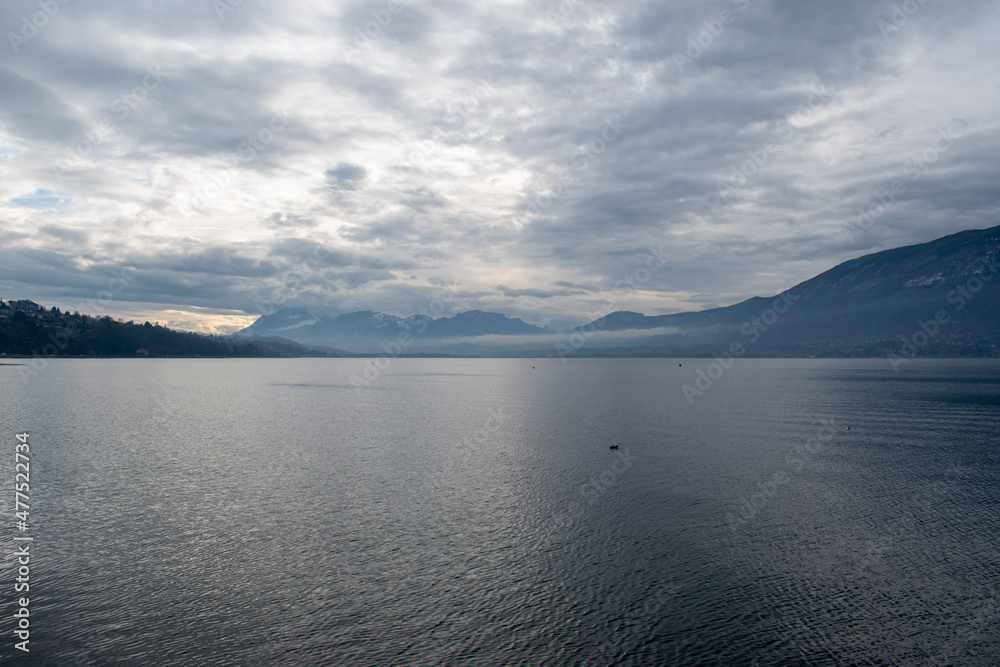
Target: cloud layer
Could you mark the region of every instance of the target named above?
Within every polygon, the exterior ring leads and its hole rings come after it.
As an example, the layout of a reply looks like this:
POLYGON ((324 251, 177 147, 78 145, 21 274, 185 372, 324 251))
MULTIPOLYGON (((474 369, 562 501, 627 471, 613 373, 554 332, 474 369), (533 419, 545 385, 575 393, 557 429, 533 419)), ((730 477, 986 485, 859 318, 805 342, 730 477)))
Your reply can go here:
POLYGON ((407 316, 448 292, 448 312, 479 308, 558 327, 580 324, 608 303, 653 315, 730 304, 754 295, 774 294, 839 262, 870 252, 1000 223, 996 184, 1000 179, 1000 86, 995 36, 1000 29, 1000 7, 986 0, 810 3, 781 0, 602 2, 592 0, 474 3, 390 1, 282 4, 257 0, 189 0, 176 3, 14 0, 0 9, 0 298, 31 298, 65 308, 96 297, 118 276, 117 290, 100 302, 104 312, 212 330, 241 326, 273 307, 304 306, 332 313, 369 309, 407 316))

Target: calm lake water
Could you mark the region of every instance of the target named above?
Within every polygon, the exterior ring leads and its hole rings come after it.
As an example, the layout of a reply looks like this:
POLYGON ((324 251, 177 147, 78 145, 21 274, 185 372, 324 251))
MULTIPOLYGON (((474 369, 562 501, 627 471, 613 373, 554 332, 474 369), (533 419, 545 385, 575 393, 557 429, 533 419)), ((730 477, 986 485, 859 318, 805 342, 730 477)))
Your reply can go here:
POLYGON ((709 368, 709 360, 396 359, 358 387, 366 360, 205 360, 55 360, 25 383, 16 366, 0 366, 0 509, 5 536, 0 581, 5 607, 0 661, 63 665, 1000 665, 1000 360, 912 360, 895 372, 886 360, 739 360, 730 368, 709 368), (26 658, 13 648, 14 447, 20 431, 31 433, 31 654, 26 658), (699 368, 717 379, 694 395, 699 368))

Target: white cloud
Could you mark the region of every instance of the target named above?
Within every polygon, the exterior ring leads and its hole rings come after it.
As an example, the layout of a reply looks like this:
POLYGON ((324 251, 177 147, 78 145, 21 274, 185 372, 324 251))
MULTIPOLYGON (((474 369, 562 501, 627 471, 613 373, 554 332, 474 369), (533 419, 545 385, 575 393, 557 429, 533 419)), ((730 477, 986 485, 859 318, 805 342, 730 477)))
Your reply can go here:
MULTIPOLYGON (((582 323, 595 302, 613 298, 616 281, 640 264, 649 246, 667 245, 673 257, 671 270, 657 272, 628 307, 651 314, 719 305, 778 292, 851 256, 997 223, 998 130, 995 44, 1000 12, 991 1, 928 4, 889 35, 878 27, 892 8, 856 0, 818 5, 795 2, 577 2, 560 16, 559 3, 402 2, 386 21, 387 2, 274 4, 247 0, 219 17, 210 3, 94 2, 69 4, 17 52, 0 48, 0 228, 0 287, 5 294, 63 304, 95 295, 114 267, 133 267, 137 277, 121 297, 165 311, 205 308, 236 323, 278 289, 285 305, 411 313, 426 303, 434 282, 460 282, 468 287, 462 307, 492 309, 561 327, 582 323), (873 197, 955 118, 969 130, 935 161, 877 223, 850 238, 844 231, 873 197), (290 240, 321 245, 343 261, 313 268, 291 287, 304 259, 271 254, 290 240), (681 72, 676 60, 725 8, 733 18, 681 72), (720 199, 718 183, 767 145, 767 159, 729 196, 720 199), (560 292, 559 283, 591 285, 598 292, 525 301, 519 294, 560 292), (816 89, 830 99, 799 114, 816 89), (357 28, 372 34, 358 49, 357 28), (623 128, 611 141, 608 120, 623 128)), ((0 7, 0 27, 16 31, 31 2, 0 7)))

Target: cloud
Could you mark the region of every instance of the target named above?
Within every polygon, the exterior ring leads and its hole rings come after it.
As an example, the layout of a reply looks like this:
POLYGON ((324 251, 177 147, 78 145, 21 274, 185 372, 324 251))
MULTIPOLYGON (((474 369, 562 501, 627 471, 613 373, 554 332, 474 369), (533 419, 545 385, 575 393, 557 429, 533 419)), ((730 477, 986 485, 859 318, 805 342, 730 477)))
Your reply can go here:
POLYGON ((557 296, 576 295, 583 295, 597 291, 593 289, 582 288, 563 281, 559 281, 554 284, 570 287, 570 289, 557 290, 547 291, 534 288, 518 289, 513 289, 500 284, 497 288, 507 297, 529 297, 543 299, 553 298, 557 296))
POLYGON ((0 99, 0 118, 8 135, 23 140, 31 140, 43 142, 72 141, 83 128, 72 108, 57 94, 47 86, 0 65, 0 89, 4 89, 4 95, 0 99))
POLYGON ((505 296, 512 297, 517 297, 526 296, 545 299, 555 297, 554 293, 532 288, 526 289, 512 289, 503 285, 500 285, 496 288, 501 291, 505 296))
MULTIPOLYGON (((407 315, 427 305, 443 284, 462 284, 455 308, 494 310, 559 327, 578 325, 607 300, 623 301, 616 287, 656 253, 671 255, 620 307, 655 314, 715 306, 776 293, 843 261, 866 253, 999 223, 995 184, 1000 176, 1000 86, 994 85, 1000 8, 985 0, 922 4, 902 21, 890 6, 856 0, 833 3, 745 0, 466 4, 428 0, 385 15, 386 3, 308 1, 287 6, 248 1, 219 13, 213 4, 94 1, 68 4, 17 51, 0 48, 0 290, 9 295, 70 301, 103 290, 113 270, 130 266, 135 276, 117 302, 167 310, 209 309, 214 319, 248 311, 278 292, 284 304, 342 312, 363 308, 407 315), (875 223, 848 233, 866 207, 897 178, 907 187, 875 223), (943 149, 934 148, 942 129, 960 119, 966 129, 943 149)), ((27 4, 0 6, 0 26, 17 31, 27 4)))
POLYGON ((60 240, 82 245, 87 243, 90 238, 90 234, 85 231, 59 227, 52 225, 46 225, 39 228, 40 232, 60 240))
POLYGON ((280 229, 285 228, 303 228, 316 226, 318 223, 315 219, 308 217, 280 212, 275 212, 263 220, 263 224, 268 227, 280 229))
POLYGON ((334 168, 328 169, 324 172, 329 187, 336 190, 355 190, 361 187, 367 175, 367 171, 362 166, 343 163, 338 165, 334 168))

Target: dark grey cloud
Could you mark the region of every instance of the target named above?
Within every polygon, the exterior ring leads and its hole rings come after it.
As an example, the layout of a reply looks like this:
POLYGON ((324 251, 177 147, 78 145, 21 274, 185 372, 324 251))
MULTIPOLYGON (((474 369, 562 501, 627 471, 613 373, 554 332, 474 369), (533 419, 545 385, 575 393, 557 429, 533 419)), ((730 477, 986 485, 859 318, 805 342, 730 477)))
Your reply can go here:
POLYGON ((39 228, 40 232, 49 236, 65 241, 78 244, 83 244, 88 242, 90 238, 90 234, 86 231, 67 228, 51 225, 45 225, 39 228))
POLYGON ((0 90, 4 91, 0 99, 0 118, 6 131, 12 135, 25 140, 35 140, 43 142, 72 141, 83 128, 80 120, 62 97, 46 86, 21 75, 7 67, 0 66, 0 90))
POLYGON ((575 290, 579 290, 583 292, 594 292, 599 290, 594 287, 589 287, 572 283, 565 281, 557 281, 553 284, 575 290))
POLYGON ((272 276, 277 270, 276 266, 270 262, 242 255, 237 248, 225 247, 213 247, 190 253, 173 253, 158 255, 149 258, 138 266, 145 268, 170 270, 181 274, 218 275, 233 277, 245 277, 256 278, 272 276))
POLYGON ((527 296, 537 298, 545 299, 554 297, 556 294, 552 292, 533 288, 519 289, 513 289, 502 285, 498 285, 497 289, 501 291, 505 296, 512 297, 518 297, 527 296))
POLYGON ((362 186, 368 172, 362 166, 346 163, 340 163, 336 167, 325 170, 324 175, 330 187, 336 190, 354 190, 358 189, 362 186))

